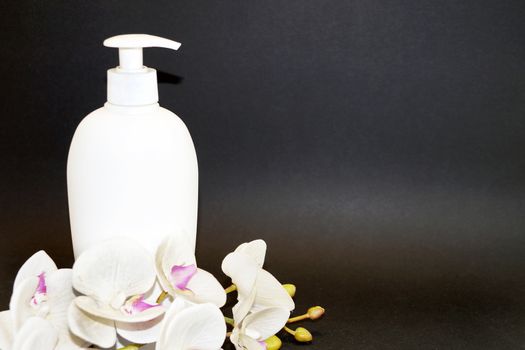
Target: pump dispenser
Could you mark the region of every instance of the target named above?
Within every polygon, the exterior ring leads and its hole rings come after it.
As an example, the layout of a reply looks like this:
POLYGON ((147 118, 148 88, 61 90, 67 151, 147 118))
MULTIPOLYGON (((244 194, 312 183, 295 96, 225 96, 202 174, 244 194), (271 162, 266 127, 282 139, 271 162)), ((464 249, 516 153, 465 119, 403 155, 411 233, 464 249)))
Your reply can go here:
POLYGON ((184 235, 189 246, 194 248, 196 237, 198 182, 198 167, 193 141, 184 123, 173 113, 159 106, 156 70, 143 66, 143 48, 157 47, 178 50, 181 44, 164 38, 143 34, 129 34, 112 37, 104 41, 104 46, 119 49, 119 67, 107 70, 107 101, 104 106, 91 113, 82 120, 74 134, 68 156, 67 173, 69 210, 74 252, 76 257, 86 249, 99 242, 117 236, 131 237, 140 242, 153 253, 165 235, 184 235))
POLYGON ((107 92, 108 102, 116 105, 129 106, 145 105, 158 102, 157 74, 156 76, 156 70, 143 66, 143 48, 154 47, 166 48, 174 50, 178 50, 181 44, 177 42, 156 36, 141 34, 130 34, 117 36, 104 40, 104 46, 119 49, 119 66, 113 69, 108 70, 107 77, 107 92))

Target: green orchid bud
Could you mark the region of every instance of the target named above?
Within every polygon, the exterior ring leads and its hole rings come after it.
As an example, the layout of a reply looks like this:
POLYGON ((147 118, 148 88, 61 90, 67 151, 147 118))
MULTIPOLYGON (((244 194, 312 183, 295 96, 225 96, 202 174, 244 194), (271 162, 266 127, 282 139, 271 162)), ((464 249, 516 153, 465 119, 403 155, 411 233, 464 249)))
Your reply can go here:
POLYGON ((296 286, 292 284, 283 284, 284 289, 285 289, 290 296, 290 297, 294 297, 296 292, 296 286))
POLYGON ((297 341, 302 342, 308 342, 312 341, 313 337, 311 333, 306 329, 302 327, 298 327, 295 331, 295 332, 294 336, 297 341))
POLYGON ((117 349, 120 350, 138 350, 140 349, 140 345, 132 344, 130 345, 128 345, 124 347, 117 349))
POLYGON ((275 335, 272 336, 265 340, 266 346, 266 350, 276 350, 280 349, 282 345, 282 340, 281 342, 280 338, 275 335))
POLYGON ((321 317, 325 313, 325 309, 323 307, 319 306, 315 306, 310 308, 309 308, 307 312, 308 316, 311 320, 315 320, 321 317))

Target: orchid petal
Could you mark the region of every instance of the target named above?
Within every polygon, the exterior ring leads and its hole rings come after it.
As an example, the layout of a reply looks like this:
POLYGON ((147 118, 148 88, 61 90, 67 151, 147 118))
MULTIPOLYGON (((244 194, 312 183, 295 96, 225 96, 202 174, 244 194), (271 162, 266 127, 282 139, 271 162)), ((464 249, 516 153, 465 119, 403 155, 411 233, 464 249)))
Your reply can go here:
POLYGON ((232 342, 237 350, 266 350, 266 343, 262 343, 252 338, 241 333, 238 328, 234 328, 230 337, 231 342, 232 342))
POLYGON ((127 297, 144 293, 150 289, 155 281, 155 272, 153 260, 147 250, 134 241, 122 238, 109 240, 87 250, 77 259, 73 267, 73 287, 84 295, 91 296, 105 304, 111 304, 117 298, 127 297))
POLYGON ((27 319, 37 315, 37 307, 33 307, 31 304, 33 296, 38 286, 39 281, 39 277, 29 277, 22 280, 13 291, 10 301, 9 308, 11 311, 14 332, 17 333, 27 319))
POLYGON ((176 298, 169 306, 169 307, 166 312, 164 318, 164 323, 169 323, 173 317, 174 317, 179 313, 184 310, 194 305, 194 304, 182 298, 176 298))
POLYGON ((168 315, 166 316, 169 321, 164 324, 156 349, 171 349, 184 350, 188 349, 203 350, 215 350, 220 348, 224 341, 226 332, 226 326, 222 314, 216 305, 209 304, 197 304, 180 311, 175 308, 168 310, 168 315))
POLYGON ((233 308, 234 319, 239 322, 243 319, 250 310, 252 306, 256 293, 255 287, 258 273, 261 269, 251 257, 243 253, 234 252, 227 255, 222 262, 222 271, 231 278, 233 283, 237 286, 239 304, 238 302, 233 308))
MULTIPOLYGON (((166 325, 170 323, 172 319, 182 311, 194 305, 188 301, 182 298, 176 298, 169 306, 160 325, 160 330, 156 339, 157 344, 159 344, 159 340, 166 338, 166 336, 162 334, 166 332, 166 325)), ((155 349, 158 349, 160 345, 155 345, 155 349)), ((164 349, 162 346, 160 349, 164 349)))
POLYGON ((188 289, 192 291, 193 295, 184 296, 187 300, 197 303, 204 303, 209 302, 214 304, 219 307, 223 307, 226 302, 226 294, 222 286, 212 274, 202 269, 197 269, 197 272, 189 282, 188 289))
POLYGON ((67 344, 72 349, 80 348, 86 346, 87 344, 75 336, 69 331, 68 322, 68 309, 75 296, 72 285, 72 269, 60 269, 50 274, 46 279, 47 291, 47 303, 49 308, 49 312, 47 318, 59 332, 59 345, 66 347, 67 344))
POLYGON ((246 316, 242 323, 242 333, 248 334, 257 334, 256 340, 262 341, 277 333, 281 329, 285 326, 290 314, 289 310, 278 307, 272 307, 270 308, 264 309, 246 316))
POLYGON ((140 344, 145 344, 154 342, 158 340, 159 335, 162 324, 164 317, 162 314, 161 316, 145 322, 135 323, 120 322, 116 322, 116 326, 117 332, 120 336, 129 341, 133 343, 140 344))
POLYGON ((184 310, 191 307, 195 305, 183 298, 175 298, 173 302, 169 306, 169 307, 164 316, 164 320, 163 320, 161 328, 157 342, 156 349, 164 349, 164 347, 160 347, 160 342, 166 339, 170 336, 165 334, 168 328, 167 325, 170 324, 175 317, 184 310))
POLYGON ((0 349, 10 349, 13 342, 13 325, 11 311, 8 310, 0 312, 0 349))
POLYGON ((173 265, 189 265, 196 264, 196 258, 195 260, 194 250, 187 241, 185 234, 173 234, 168 236, 164 239, 162 243, 165 247, 163 258, 163 267, 165 270, 165 272, 170 272, 169 271, 173 265))
POLYGON ((80 296, 74 299, 74 303, 82 310, 90 314, 91 315, 115 321, 132 323, 143 322, 151 320, 159 316, 165 312, 164 308, 160 305, 146 309, 140 312, 129 314, 120 309, 116 309, 106 304, 102 304, 87 296, 80 296))
POLYGON ((222 269, 225 274, 231 278, 233 282, 237 287, 237 291, 242 295, 248 295, 255 284, 258 272, 260 269, 258 265, 247 255, 243 253, 234 252, 227 255, 222 262, 222 269))
POLYGON ((195 274, 197 272, 197 268, 195 264, 187 265, 180 266, 176 265, 172 266, 170 273, 170 279, 173 285, 179 290, 188 290, 187 286, 189 282, 195 274))
POLYGON ((175 295, 175 290, 171 282, 172 270, 173 266, 185 266, 196 265, 196 262, 193 249, 184 238, 186 236, 179 234, 174 234, 166 237, 158 247, 155 257, 155 265, 157 274, 159 278, 159 281, 164 289, 171 295, 175 295))
POLYGON ((249 295, 245 298, 239 298, 238 303, 233 306, 232 311, 235 324, 240 323, 246 316, 250 311, 252 309, 256 294, 256 290, 257 289, 253 288, 249 295))
POLYGON ((89 347, 90 343, 74 335, 73 333, 69 332, 68 338, 60 338, 60 333, 58 343, 55 349, 56 350, 73 350, 86 349, 89 347))
POLYGON ((21 267, 18 272, 15 278, 13 289, 14 290, 18 287, 23 280, 29 277, 36 277, 42 273, 49 274, 57 270, 57 266, 54 262, 45 251, 41 250, 31 256, 21 267))
POLYGON ((60 269, 48 276, 46 281, 47 285, 47 300, 50 310, 48 319, 56 326, 60 323, 62 323, 67 326, 67 313, 70 304, 75 297, 72 285, 72 269, 60 269))
POLYGON ((241 342, 243 346, 243 349, 252 350, 265 350, 266 348, 266 343, 259 341, 256 340, 248 336, 244 335, 241 334, 240 339, 241 342))
POLYGON ((159 245, 155 255, 155 268, 159 284, 160 284, 163 290, 167 292, 171 295, 175 295, 175 291, 173 286, 169 280, 169 276, 170 276, 168 272, 164 270, 163 262, 164 258, 167 254, 168 246, 166 239, 165 241, 159 245))
POLYGON ((68 322, 71 332, 82 339, 83 339, 102 348, 108 348, 112 346, 116 343, 116 332, 114 322, 109 320, 90 315, 81 310, 73 302, 68 309, 68 322))
POLYGON ((264 240, 259 239, 250 242, 241 244, 236 248, 235 252, 240 252, 245 254, 249 256, 261 267, 263 266, 265 259, 266 252, 267 246, 264 240))
POLYGON ((16 334, 13 346, 13 350, 32 350, 36 349, 43 350, 54 350, 58 340, 58 331, 54 328, 50 322, 40 317, 31 317, 25 321, 23 326, 16 334))
POLYGON ((257 275, 256 288, 256 294, 252 311, 256 311, 268 307, 281 307, 291 312, 295 307, 294 301, 282 286, 282 285, 272 274, 265 270, 261 269, 257 275))
POLYGON ((59 342, 56 346, 54 350, 93 350, 94 348, 84 346, 80 346, 77 344, 65 343, 61 343, 59 342))

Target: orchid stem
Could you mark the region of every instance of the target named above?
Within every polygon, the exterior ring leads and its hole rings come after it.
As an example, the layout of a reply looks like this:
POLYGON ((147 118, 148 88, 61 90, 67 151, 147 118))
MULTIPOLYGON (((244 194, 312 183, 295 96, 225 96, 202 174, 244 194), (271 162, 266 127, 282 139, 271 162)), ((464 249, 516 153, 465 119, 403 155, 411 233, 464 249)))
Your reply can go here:
POLYGON ((310 318, 308 313, 302 315, 294 317, 288 319, 287 323, 292 323, 307 319, 309 319, 310 318))
POLYGON ((226 323, 232 326, 236 326, 234 324, 234 320, 235 319, 231 318, 224 316, 224 319, 226 323))
POLYGON ((235 284, 232 284, 232 285, 225 289, 225 293, 227 294, 229 293, 237 290, 237 288, 235 284))
POLYGON ((156 300, 156 303, 159 304, 163 302, 168 295, 168 292, 166 291, 162 291, 161 293, 156 300))
POLYGON ((285 326, 282 328, 287 332, 292 335, 295 335, 296 332, 293 330, 285 326))

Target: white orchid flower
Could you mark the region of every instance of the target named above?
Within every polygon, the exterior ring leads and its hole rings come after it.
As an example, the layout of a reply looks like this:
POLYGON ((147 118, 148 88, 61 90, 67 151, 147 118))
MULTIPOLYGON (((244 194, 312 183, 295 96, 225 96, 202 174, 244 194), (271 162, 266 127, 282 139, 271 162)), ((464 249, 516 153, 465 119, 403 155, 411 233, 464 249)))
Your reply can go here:
POLYGON ((128 239, 120 238, 107 241, 85 251, 76 261, 73 267, 73 287, 84 295, 76 297, 69 309, 68 317, 70 330, 79 337, 103 348, 111 347, 116 343, 118 334, 130 341, 140 343, 150 342, 155 339, 144 340, 144 336, 151 337, 149 330, 158 328, 165 310, 163 306, 148 301, 148 292, 151 293, 156 278, 153 257, 138 243, 128 239))
POLYGON ((295 304, 280 282, 270 273, 262 268, 264 262, 266 250, 266 243, 262 240, 256 240, 251 242, 242 244, 233 252, 227 255, 222 262, 222 269, 224 273, 230 277, 237 288, 238 294, 238 302, 233 308, 233 315, 236 323, 240 323, 249 312, 255 312, 266 308, 275 307, 281 308, 290 312, 295 308, 295 304))
POLYGON ((164 239, 158 248, 155 259, 155 263, 158 279, 161 285, 166 292, 174 298, 181 297, 191 302, 198 303, 212 303, 221 308, 226 303, 226 294, 222 286, 213 275, 206 271, 197 267, 196 260, 193 250, 185 240, 183 235, 170 235, 164 239))
POLYGON ((210 303, 198 304, 194 304, 187 301, 182 298, 177 298, 170 306, 165 316, 158 341, 155 350, 219 350, 225 339, 226 333, 226 325, 222 314, 219 308, 215 305, 210 303))
POLYGON ((72 269, 59 269, 50 257, 43 251, 39 251, 29 258, 22 266, 16 276, 10 303, 10 310, 0 312, 0 349, 6 350, 15 349, 13 350, 34 348, 43 349, 79 349, 87 344, 70 333, 67 321, 67 309, 75 297, 72 286, 72 269))
POLYGON ((288 319, 290 312, 286 309, 276 307, 272 307, 257 311, 248 315, 238 324, 234 328, 230 337, 231 342, 232 342, 237 350, 266 350, 266 345, 265 340, 275 334, 284 327, 288 319))

